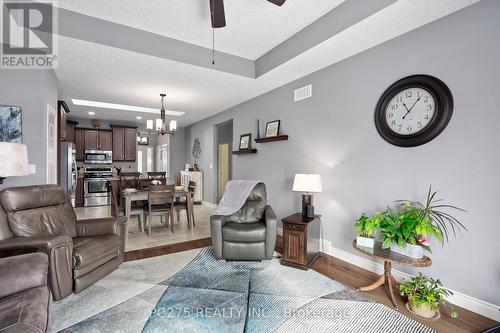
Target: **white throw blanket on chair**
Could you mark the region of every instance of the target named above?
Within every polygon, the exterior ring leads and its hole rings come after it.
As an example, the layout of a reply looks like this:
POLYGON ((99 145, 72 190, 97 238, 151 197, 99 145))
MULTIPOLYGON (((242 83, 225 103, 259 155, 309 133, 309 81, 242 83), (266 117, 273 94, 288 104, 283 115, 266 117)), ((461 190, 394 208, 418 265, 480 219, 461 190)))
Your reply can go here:
POLYGON ((214 212, 213 215, 217 215, 228 216, 238 211, 245 204, 246 200, 252 191, 255 186, 262 181, 248 180, 230 180, 227 184, 222 198, 214 212))

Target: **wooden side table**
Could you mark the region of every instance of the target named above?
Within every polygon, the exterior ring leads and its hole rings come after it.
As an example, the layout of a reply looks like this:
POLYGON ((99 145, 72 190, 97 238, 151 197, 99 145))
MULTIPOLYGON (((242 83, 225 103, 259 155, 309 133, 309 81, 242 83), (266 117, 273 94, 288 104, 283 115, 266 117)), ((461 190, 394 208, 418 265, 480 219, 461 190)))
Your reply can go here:
POLYGON ((283 255, 280 264, 306 270, 308 270, 317 258, 319 254, 320 244, 320 215, 317 215, 313 218, 308 218, 301 215, 301 213, 297 213, 283 219, 283 255))
POLYGON ((370 248, 357 245, 355 238, 352 243, 352 244, 355 249, 365 254, 384 261, 384 273, 373 283, 367 286, 357 288, 358 291, 370 291, 384 285, 387 287, 387 291, 394 308, 397 309, 398 307, 393 294, 393 286, 397 288, 397 284, 395 279, 391 273, 392 263, 402 264, 403 265, 417 267, 426 267, 431 265, 432 263, 431 259, 425 256, 420 259, 416 259, 409 257, 390 251, 390 249, 382 249, 381 242, 376 242, 374 248, 370 248))

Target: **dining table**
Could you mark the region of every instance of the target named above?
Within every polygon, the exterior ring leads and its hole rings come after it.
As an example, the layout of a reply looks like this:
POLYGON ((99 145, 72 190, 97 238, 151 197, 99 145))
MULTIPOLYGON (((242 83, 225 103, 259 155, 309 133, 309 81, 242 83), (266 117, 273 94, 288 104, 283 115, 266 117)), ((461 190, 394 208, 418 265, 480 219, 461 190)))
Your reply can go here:
MULTIPOLYGON (((127 226, 126 233, 125 242, 127 242, 128 236, 128 226, 130 225, 130 221, 132 202, 137 201, 147 201, 149 194, 149 190, 136 190, 132 191, 128 190, 122 190, 122 198, 124 202, 125 214, 127 218, 127 226)), ((174 198, 186 198, 187 216, 188 224, 188 228, 191 228, 193 224, 192 217, 191 219, 193 208, 193 202, 191 193, 186 189, 182 188, 182 189, 177 188, 173 190, 174 198)))

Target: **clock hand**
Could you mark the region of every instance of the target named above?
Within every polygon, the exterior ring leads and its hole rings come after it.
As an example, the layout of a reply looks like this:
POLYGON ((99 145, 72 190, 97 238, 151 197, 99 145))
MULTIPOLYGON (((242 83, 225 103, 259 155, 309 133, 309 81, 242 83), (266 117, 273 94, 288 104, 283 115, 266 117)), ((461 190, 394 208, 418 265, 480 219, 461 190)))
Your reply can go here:
POLYGON ((420 96, 412 106, 402 118, 402 119, 406 119, 405 118, 410 112, 413 108, 418 102, 420 100, 421 96, 420 96))

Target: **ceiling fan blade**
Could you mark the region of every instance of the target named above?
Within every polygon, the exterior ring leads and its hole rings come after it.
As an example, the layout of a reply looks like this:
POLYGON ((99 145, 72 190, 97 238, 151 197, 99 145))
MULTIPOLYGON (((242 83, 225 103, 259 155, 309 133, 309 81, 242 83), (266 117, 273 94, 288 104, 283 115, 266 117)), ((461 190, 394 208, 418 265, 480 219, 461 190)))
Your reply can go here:
POLYGON ((223 0, 209 0, 210 4, 211 17, 212 27, 214 28, 218 28, 225 27, 226 25, 224 6, 223 0))
POLYGON ((287 0, 267 0, 270 2, 278 6, 282 6, 285 2, 287 0))

